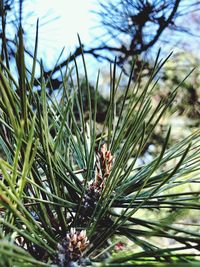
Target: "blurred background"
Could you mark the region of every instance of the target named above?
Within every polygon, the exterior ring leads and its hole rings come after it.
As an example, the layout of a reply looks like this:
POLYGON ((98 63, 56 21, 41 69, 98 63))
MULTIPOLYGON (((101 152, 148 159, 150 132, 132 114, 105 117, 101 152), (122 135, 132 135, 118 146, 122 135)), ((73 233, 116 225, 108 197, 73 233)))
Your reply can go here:
MULTIPOLYGON (((26 51, 26 63, 31 66, 35 43, 37 18, 39 22, 38 63, 35 83, 36 91, 40 80, 40 62, 44 67, 44 73, 49 85, 49 93, 53 94, 57 92, 61 83, 61 78, 67 68, 71 69, 71 76, 75 77, 74 60, 78 64, 80 74, 83 78, 81 86, 84 94, 85 90, 84 71, 81 55, 84 51, 91 91, 94 90, 98 69, 101 73, 100 79, 97 121, 100 132, 105 117, 109 95, 110 77, 110 64, 116 62, 118 74, 122 73, 118 102, 120 108, 120 97, 123 92, 124 84, 128 78, 133 60, 136 65, 132 80, 133 84, 139 78, 140 89, 142 90, 144 84, 153 67, 156 58, 160 50, 160 58, 165 58, 173 52, 158 75, 159 79, 156 84, 156 89, 152 95, 153 105, 158 103, 161 97, 166 96, 180 84, 178 95, 168 113, 160 122, 143 152, 143 156, 138 164, 142 164, 152 159, 160 150, 163 143, 164 134, 169 126, 172 125, 171 145, 200 127, 200 71, 199 67, 200 59, 200 1, 194 0, 110 0, 101 1, 93 0, 84 1, 80 0, 56 0, 26 0, 22 1, 4 0, 1 4, 1 26, 0 35, 1 47, 7 43, 8 52, 7 56, 1 48, 1 57, 4 61, 9 61, 11 70, 15 73, 15 60, 16 38, 20 21, 22 25, 26 51), (7 40, 2 40, 5 31, 7 40), (183 79, 193 70, 186 80, 183 79), (80 44, 77 33, 80 37, 80 44)), ((185 213, 177 214, 175 210, 164 211, 166 218, 166 212, 173 213, 173 219, 177 224, 184 218, 184 224, 199 223, 199 212, 185 215, 185 213)), ((199 184, 191 184, 190 190, 199 191, 199 184)), ((155 217, 161 220, 163 215, 159 210, 155 217)), ((151 216, 146 209, 145 213, 137 216, 151 216)), ((187 190, 184 186, 176 190, 187 190)), ((87 101, 85 97, 85 106, 87 110, 87 101)), ((69 88, 71 81, 69 78, 68 84, 69 88)))
MULTIPOLYGON (((50 93, 56 92, 60 86, 62 73, 68 68, 72 68, 71 72, 74 76, 73 68, 75 59, 79 67, 80 76, 84 71, 81 56, 82 50, 85 56, 89 82, 93 90, 98 70, 101 70, 99 94, 101 98, 97 120, 101 124, 105 116, 107 100, 109 96, 110 65, 117 61, 118 73, 123 72, 121 88, 123 94, 123 86, 129 75, 133 60, 136 66, 133 78, 133 82, 138 79, 138 72, 142 74, 140 78, 141 88, 150 72, 160 49, 160 58, 164 58, 173 52, 160 72, 153 99, 156 104, 162 96, 166 96, 177 86, 182 83, 176 100, 168 115, 161 122, 151 141, 145 149, 148 154, 156 153, 162 143, 162 135, 168 126, 172 124, 172 142, 186 135, 192 130, 200 126, 200 94, 199 90, 200 78, 199 74, 200 46, 200 1, 194 0, 111 0, 104 1, 94 0, 83 1, 79 0, 59 0, 55 1, 51 0, 20 0, 5 0, 1 3, 1 45, 3 49, 6 40, 8 50, 8 56, 1 50, 1 58, 6 61, 14 62, 17 31, 21 20, 26 50, 26 63, 31 65, 35 43, 37 19, 39 22, 38 62, 42 62, 46 78, 50 80, 49 87, 50 93), (188 74, 193 68, 194 70, 186 80, 182 82, 188 74), (3 32, 6 32, 7 40, 2 39, 3 32), (77 37, 79 33, 81 44, 77 37)), ((38 63, 36 76, 40 82, 40 68, 38 63)), ((11 68, 15 73, 15 64, 11 68)), ((36 89, 39 82, 35 81, 36 89)))

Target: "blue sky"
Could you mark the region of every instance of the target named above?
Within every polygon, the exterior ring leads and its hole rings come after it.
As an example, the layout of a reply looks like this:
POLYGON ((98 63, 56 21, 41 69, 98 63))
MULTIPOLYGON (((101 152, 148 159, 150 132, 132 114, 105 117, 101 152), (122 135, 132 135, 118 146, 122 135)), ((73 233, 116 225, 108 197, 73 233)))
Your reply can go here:
POLYGON ((95 17, 90 10, 94 10, 97 7, 96 0, 89 0, 85 1, 81 0, 36 0, 24 2, 25 6, 25 12, 24 27, 26 32, 28 32, 27 40, 34 41, 34 34, 37 17, 40 19, 39 40, 39 52, 38 56, 47 59, 45 65, 50 67, 55 61, 63 47, 65 47, 65 49, 63 57, 66 57, 69 53, 73 51, 76 45, 78 44, 77 33, 79 33, 81 37, 82 42, 87 44, 92 42, 93 38, 92 32, 92 28, 95 24, 95 17), (28 14, 33 11, 33 16, 28 14))
MULTIPOLYGON (((100 29, 91 29, 97 25, 97 24, 95 15, 90 11, 98 9, 97 0, 37 0, 29 1, 24 1, 24 19, 23 26, 27 35, 26 34, 27 45, 30 50, 31 43, 33 47, 35 35, 35 27, 37 18, 41 19, 40 20, 39 37, 38 58, 43 58, 45 69, 51 69, 54 65, 63 47, 65 47, 62 59, 66 59, 70 52, 73 52, 78 42, 77 33, 80 34, 82 42, 89 45, 90 47, 94 47, 94 32, 97 37, 100 33, 100 29)), ((88 71, 93 73, 93 75, 97 73, 98 68, 106 72, 109 72, 109 64, 106 62, 98 64, 98 63, 92 56, 88 56, 86 64, 87 62, 88 71)), ((173 50, 175 54, 178 50, 177 47, 170 43, 168 46, 168 44, 162 45, 162 51, 168 53, 173 50)), ((178 44, 181 37, 174 35, 177 39, 178 44)), ((159 48, 156 45, 153 56, 159 48)), ((166 39, 166 35, 162 35, 162 38, 166 39)), ((186 41, 188 40, 188 36, 186 36, 186 41)))

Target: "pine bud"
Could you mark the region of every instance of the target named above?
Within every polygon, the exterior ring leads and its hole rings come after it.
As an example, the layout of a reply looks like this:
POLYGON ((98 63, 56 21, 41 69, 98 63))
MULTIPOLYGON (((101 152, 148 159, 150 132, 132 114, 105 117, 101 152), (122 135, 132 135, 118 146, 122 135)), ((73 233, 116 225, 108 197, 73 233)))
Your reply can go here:
POLYGON ((89 244, 89 241, 86 235, 86 230, 78 231, 74 228, 71 228, 64 239, 59 245, 58 243, 58 255, 57 260, 59 264, 60 267, 62 267, 69 266, 70 262, 75 262, 80 260, 82 256, 83 253, 89 244))
POLYGON ((113 157, 111 153, 107 148, 106 144, 103 144, 101 147, 100 152, 97 153, 96 162, 96 169, 95 182, 93 182, 91 186, 92 186, 98 190, 98 191, 102 191, 105 185, 105 181, 108 177, 109 176, 112 169, 113 157))

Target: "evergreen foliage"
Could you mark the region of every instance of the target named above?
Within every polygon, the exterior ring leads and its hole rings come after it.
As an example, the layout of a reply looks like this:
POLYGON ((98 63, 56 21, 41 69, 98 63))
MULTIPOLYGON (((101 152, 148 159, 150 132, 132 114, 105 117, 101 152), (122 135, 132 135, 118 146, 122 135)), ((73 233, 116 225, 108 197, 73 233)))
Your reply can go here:
MULTIPOLYGON (((196 230, 197 224, 187 228, 185 224, 176 226, 172 223, 177 214, 186 210, 199 210, 200 192, 188 190, 192 183, 199 184, 200 130, 195 131, 188 137, 169 147, 170 127, 166 134, 161 152, 148 163, 138 165, 138 161, 142 156, 142 152, 158 123, 170 107, 175 98, 179 87, 173 88, 168 96, 162 98, 156 107, 151 104, 152 93, 157 82, 159 72, 166 61, 157 57, 154 66, 142 91, 138 89, 140 85, 137 81, 132 84, 132 77, 135 68, 133 64, 127 85, 124 90, 120 113, 116 117, 117 95, 120 79, 116 74, 116 64, 111 68, 110 85, 110 97, 101 135, 97 136, 96 125, 97 108, 99 99, 98 88, 99 73, 93 97, 91 95, 85 61, 82 53, 87 93, 88 117, 84 116, 85 109, 78 67, 75 60, 76 79, 71 84, 71 73, 66 65, 66 72, 62 74, 62 82, 57 96, 48 94, 46 86, 50 80, 41 79, 39 94, 34 87, 37 52, 37 37, 31 72, 25 65, 22 30, 19 30, 18 43, 16 54, 17 78, 13 76, 8 66, 1 61, 0 76, 0 142, 3 153, 0 163, 1 176, 0 183, 0 236, 0 261, 1 266, 116 266, 198 266, 198 261, 200 246, 200 233, 196 230), (163 220, 136 215, 145 210, 153 212, 157 210, 161 213, 166 209, 172 212, 163 220), (172 241, 172 245, 163 246, 158 244, 158 239, 172 241), (175 193, 171 193, 174 188, 181 189, 175 193), (77 113, 73 114, 76 107, 77 113)), ((43 68, 41 63, 41 77, 43 74, 43 68)))

